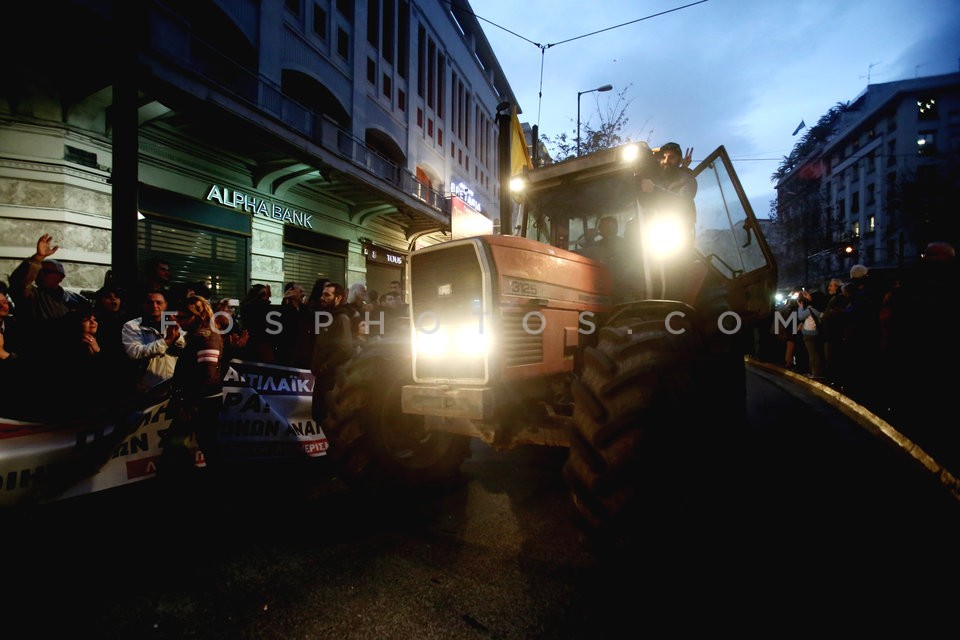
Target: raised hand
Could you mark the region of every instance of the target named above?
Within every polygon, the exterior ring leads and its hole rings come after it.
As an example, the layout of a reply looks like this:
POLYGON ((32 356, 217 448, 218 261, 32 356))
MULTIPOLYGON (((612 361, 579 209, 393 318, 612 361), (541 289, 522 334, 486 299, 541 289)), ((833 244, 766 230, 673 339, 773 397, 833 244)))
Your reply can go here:
POLYGON ((682 169, 690 166, 692 162, 693 147, 686 148, 686 152, 679 165, 682 169))
POLYGON ((54 245, 52 237, 50 234, 43 234, 37 242, 36 249, 36 253, 42 260, 54 254, 59 249, 59 245, 54 245))

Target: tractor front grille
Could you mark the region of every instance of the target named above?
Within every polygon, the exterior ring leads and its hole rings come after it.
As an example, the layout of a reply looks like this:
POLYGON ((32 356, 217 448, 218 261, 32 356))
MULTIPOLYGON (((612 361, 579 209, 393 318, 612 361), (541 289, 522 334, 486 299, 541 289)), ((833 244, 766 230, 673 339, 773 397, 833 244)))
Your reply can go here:
POLYGON ((416 329, 414 361, 414 374, 418 381, 436 380, 470 383, 482 383, 486 376, 488 355, 464 354, 458 348, 457 340, 461 340, 465 329, 479 330, 483 305, 483 271, 475 243, 467 242, 411 255, 410 264, 412 318, 416 329), (448 352, 439 357, 435 353, 428 357, 416 345, 421 337, 428 339, 433 331, 437 337, 447 337, 448 352))
POLYGON ((502 344, 502 350, 504 366, 509 367, 541 363, 543 359, 543 335, 540 331, 542 323, 539 316, 535 314, 527 315, 530 310, 506 307, 501 310, 501 330, 499 334, 502 344), (526 316, 526 328, 524 324, 524 316, 526 316))

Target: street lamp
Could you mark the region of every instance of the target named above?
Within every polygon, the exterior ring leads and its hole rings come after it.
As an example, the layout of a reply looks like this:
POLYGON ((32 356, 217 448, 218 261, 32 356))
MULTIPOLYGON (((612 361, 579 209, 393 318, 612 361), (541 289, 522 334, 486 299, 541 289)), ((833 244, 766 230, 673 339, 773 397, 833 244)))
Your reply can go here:
POLYGON ((609 91, 613 88, 611 84, 606 84, 593 89, 578 92, 577 122, 577 155, 579 158, 581 149, 580 140, 580 97, 584 94, 594 92, 605 92, 609 91))

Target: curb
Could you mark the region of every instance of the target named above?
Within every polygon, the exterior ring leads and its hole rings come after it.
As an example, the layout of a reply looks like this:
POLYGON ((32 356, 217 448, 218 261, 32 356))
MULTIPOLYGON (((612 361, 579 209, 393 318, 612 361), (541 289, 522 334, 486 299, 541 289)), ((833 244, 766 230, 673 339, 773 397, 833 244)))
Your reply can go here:
POLYGON ((782 387, 782 380, 789 380, 791 384, 802 386, 821 399, 832 406, 877 437, 897 447, 908 455, 928 473, 935 477, 951 494, 954 498, 960 501, 960 480, 948 469, 939 463, 923 449, 884 420, 853 400, 829 386, 773 364, 759 361, 749 356, 745 356, 745 366, 782 387))

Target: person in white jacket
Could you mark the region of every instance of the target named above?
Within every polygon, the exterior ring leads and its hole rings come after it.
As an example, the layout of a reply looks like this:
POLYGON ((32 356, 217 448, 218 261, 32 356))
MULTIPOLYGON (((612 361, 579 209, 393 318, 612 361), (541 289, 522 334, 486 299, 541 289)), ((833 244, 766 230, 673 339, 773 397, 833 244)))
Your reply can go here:
POLYGON ((128 358, 141 364, 140 375, 135 384, 135 391, 141 392, 147 391, 172 377, 175 369, 178 355, 186 344, 185 338, 172 315, 165 315, 167 310, 167 301, 163 292, 155 291, 144 294, 142 302, 143 316, 127 321, 122 327, 121 338, 123 349, 128 358))

